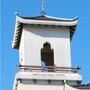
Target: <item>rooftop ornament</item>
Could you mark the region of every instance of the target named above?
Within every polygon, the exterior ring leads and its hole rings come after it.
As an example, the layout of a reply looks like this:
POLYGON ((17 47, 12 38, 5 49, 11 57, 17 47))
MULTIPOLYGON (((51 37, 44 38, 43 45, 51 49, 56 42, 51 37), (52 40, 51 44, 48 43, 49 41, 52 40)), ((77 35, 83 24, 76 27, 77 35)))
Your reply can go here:
POLYGON ((43 17, 46 13, 45 10, 45 0, 42 0, 42 10, 41 13, 43 17))

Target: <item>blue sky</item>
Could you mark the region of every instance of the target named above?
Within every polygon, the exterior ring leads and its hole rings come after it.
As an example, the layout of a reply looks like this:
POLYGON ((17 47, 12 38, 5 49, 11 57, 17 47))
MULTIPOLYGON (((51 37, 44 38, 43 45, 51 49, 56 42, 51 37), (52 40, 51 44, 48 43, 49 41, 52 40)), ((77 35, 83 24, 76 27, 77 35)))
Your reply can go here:
MULTIPOLYGON (((13 36, 14 29, 15 23, 15 12, 17 12, 22 16, 35 16, 40 15, 41 9, 41 0, 2 0, 1 3, 1 29, 0 34, 1 32, 0 51, 1 49, 0 58, 0 66, 1 72, 0 81, 2 89, 0 88, 2 90, 12 90, 12 87, 16 71, 17 71, 17 67, 19 58, 18 54, 18 50, 16 50, 12 49, 11 44, 13 36)), ((90 82, 90 0, 46 0, 46 14, 51 16, 60 17, 71 18, 77 16, 79 17, 79 22, 77 28, 77 29, 71 43, 72 59, 72 65, 74 66, 79 65, 81 68, 81 73, 83 76, 83 82, 90 82)))

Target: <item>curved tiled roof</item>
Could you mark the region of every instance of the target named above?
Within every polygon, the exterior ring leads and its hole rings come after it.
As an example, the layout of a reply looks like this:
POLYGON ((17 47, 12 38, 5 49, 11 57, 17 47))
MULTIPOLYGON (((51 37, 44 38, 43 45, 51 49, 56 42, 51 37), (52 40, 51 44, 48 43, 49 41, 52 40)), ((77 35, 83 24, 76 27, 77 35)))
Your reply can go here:
POLYGON ((73 19, 58 18, 45 15, 38 16, 34 17, 25 17, 19 16, 17 13, 16 18, 16 20, 15 31, 13 40, 12 45, 12 47, 18 49, 19 48, 20 40, 22 32, 23 24, 37 25, 46 26, 44 25, 51 26, 56 26, 69 27, 70 29, 71 34, 70 32, 71 37, 71 39, 73 35, 78 21, 78 18, 77 17, 73 19))
POLYGON ((82 84, 74 86, 74 87, 79 89, 82 90, 90 90, 90 83, 86 84, 82 84))
POLYGON ((27 19, 31 19, 35 20, 33 19, 38 20, 45 20, 56 21, 60 21, 65 22, 63 21, 71 22, 72 20, 72 22, 79 19, 78 18, 78 17, 73 18, 75 19, 71 19, 59 18, 50 16, 44 15, 40 15, 42 16, 29 17, 22 17, 20 18, 27 19))

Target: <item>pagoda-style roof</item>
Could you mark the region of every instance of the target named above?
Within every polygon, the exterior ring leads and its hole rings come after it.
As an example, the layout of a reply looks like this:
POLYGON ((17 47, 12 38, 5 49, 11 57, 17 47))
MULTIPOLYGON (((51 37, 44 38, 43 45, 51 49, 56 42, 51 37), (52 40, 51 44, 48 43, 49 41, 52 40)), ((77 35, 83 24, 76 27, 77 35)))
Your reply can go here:
POLYGON ((90 83, 86 84, 82 84, 74 86, 74 87, 79 89, 82 90, 90 90, 90 83))
POLYGON ((42 16, 29 17, 22 17, 20 18, 27 19, 38 20, 42 20, 55 21, 59 21, 66 22, 64 21, 69 22, 74 21, 78 19, 76 16, 74 19, 70 19, 60 18, 50 16, 44 15, 40 15, 42 16))
POLYGON ((70 29, 70 33, 71 31, 70 36, 71 40, 74 33, 76 26, 78 22, 78 18, 77 17, 72 19, 58 18, 45 15, 38 16, 34 17, 24 17, 20 16, 17 14, 16 13, 16 18, 15 31, 13 40, 12 45, 12 47, 18 49, 19 47, 21 37, 23 25, 26 24, 34 25, 49 26, 64 27, 69 27, 70 29))

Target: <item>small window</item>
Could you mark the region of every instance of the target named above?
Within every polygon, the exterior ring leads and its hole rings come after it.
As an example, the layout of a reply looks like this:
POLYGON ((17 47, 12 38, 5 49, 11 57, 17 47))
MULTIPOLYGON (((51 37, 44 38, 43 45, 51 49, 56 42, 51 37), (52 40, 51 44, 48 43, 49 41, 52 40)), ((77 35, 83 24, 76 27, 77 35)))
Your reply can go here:
POLYGON ((53 71, 53 69, 52 69, 54 66, 54 52, 52 48, 51 50, 51 46, 50 43, 47 42, 43 44, 43 48, 41 50, 41 59, 42 65, 46 71, 53 71), (45 67, 48 67, 49 68, 47 68, 45 67))

